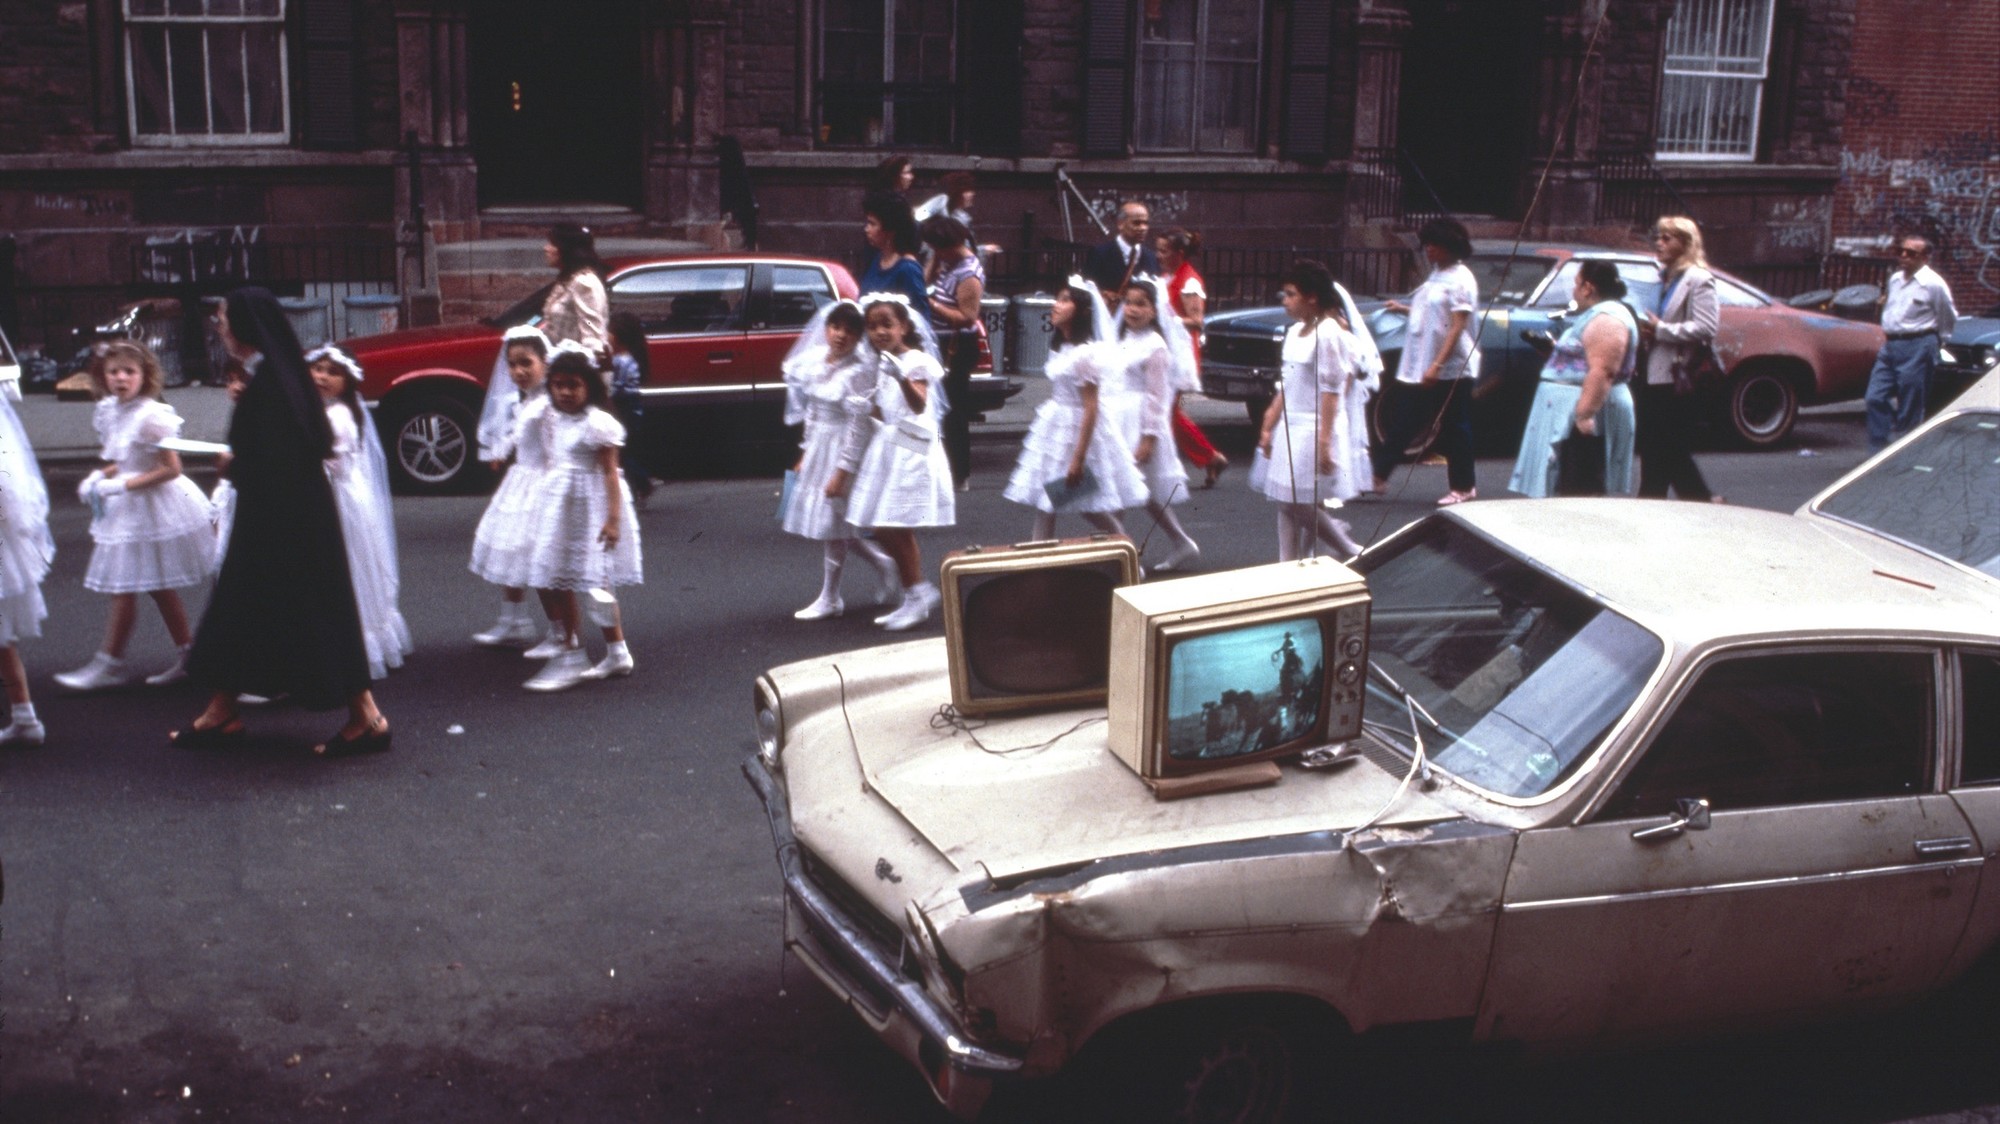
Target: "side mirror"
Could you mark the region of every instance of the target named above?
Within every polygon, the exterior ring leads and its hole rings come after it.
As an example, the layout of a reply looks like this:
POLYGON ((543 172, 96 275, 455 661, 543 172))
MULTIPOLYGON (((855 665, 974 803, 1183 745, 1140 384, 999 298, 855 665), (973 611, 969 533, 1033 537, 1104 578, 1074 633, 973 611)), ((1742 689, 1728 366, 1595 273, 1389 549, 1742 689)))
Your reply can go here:
POLYGON ((1710 826, 1711 809, 1708 799, 1683 797, 1676 800, 1676 812, 1674 818, 1666 823, 1633 831, 1631 837, 1636 841, 1647 842, 1678 837, 1688 830, 1706 830, 1710 826))

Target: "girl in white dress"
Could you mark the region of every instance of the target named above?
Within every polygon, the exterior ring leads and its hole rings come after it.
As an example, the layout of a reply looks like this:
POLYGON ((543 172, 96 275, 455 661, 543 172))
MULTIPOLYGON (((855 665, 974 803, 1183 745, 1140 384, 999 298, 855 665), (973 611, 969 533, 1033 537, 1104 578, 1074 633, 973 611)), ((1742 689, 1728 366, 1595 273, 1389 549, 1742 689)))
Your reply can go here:
POLYGON ((537 691, 563 691, 583 680, 629 673, 633 662, 622 634, 606 624, 608 654, 598 668, 590 666, 581 643, 578 593, 593 593, 642 582, 639 530, 631 493, 620 472, 618 451, 627 438, 623 426, 607 410, 609 396, 595 359, 567 340, 556 348, 547 371, 548 404, 535 403, 530 410, 546 413, 545 425, 549 464, 532 501, 535 515, 526 579, 542 596, 544 607, 563 630, 564 648, 524 686, 537 691))
POLYGON ((1170 506, 1188 500, 1187 474, 1180 461, 1172 433, 1172 413, 1181 372, 1194 366, 1191 341, 1177 317, 1160 317, 1159 310, 1164 306, 1163 287, 1154 277, 1134 277, 1122 292, 1119 335, 1123 380, 1116 395, 1110 395, 1113 415, 1149 488, 1145 508, 1174 545, 1168 555, 1151 569, 1158 571, 1182 570, 1199 558, 1201 548, 1183 527, 1170 506))
POLYGON ((937 423, 945 407, 941 385, 943 374, 926 318, 914 316, 907 298, 899 294, 877 292, 861 297, 868 340, 877 354, 871 414, 878 422, 849 492, 848 519, 855 526, 867 529, 896 563, 901 590, 899 607, 875 619, 876 624, 894 632, 909 629, 925 621, 942 601, 936 586, 924 578, 915 528, 951 526, 955 523, 955 491, 937 423))
POLYGON ((360 400, 358 389, 363 377, 358 363, 335 346, 327 345, 308 352, 305 357, 315 386, 323 399, 333 439, 333 456, 324 463, 333 488, 371 679, 384 679, 389 670, 401 667, 405 656, 414 650, 411 635, 399 606, 400 579, 386 462, 377 431, 360 400))
POLYGON ((91 532, 96 544, 84 580, 86 589, 111 595, 112 603, 103 646, 84 667, 54 677, 71 690, 88 691, 128 684, 135 677, 123 658, 137 618, 137 593, 150 593, 180 654, 171 666, 145 680, 158 686, 182 680, 191 631, 177 588, 198 584, 212 572, 215 550, 207 500, 198 487, 183 476, 179 456, 159 443, 179 436, 183 419, 159 398, 164 378, 157 358, 145 346, 125 340, 108 344, 93 372, 100 396, 92 421, 102 445, 103 466, 85 477, 77 493, 93 510, 91 532))
POLYGON ((1049 318, 1055 334, 1045 372, 1051 384, 1050 396, 1036 411, 1012 476, 1002 493, 1006 499, 1037 509, 1030 536, 1037 541, 1053 539, 1057 514, 1077 513, 1098 530, 1124 535, 1117 512, 1145 504, 1151 496, 1130 448, 1105 403, 1101 383, 1105 377, 1120 378, 1120 355, 1109 338, 1114 329, 1096 288, 1084 278, 1073 276, 1056 296, 1049 318), (1058 507, 1048 490, 1057 481, 1070 498, 1058 507))
POLYGON ((862 342, 866 325, 858 303, 843 299, 820 311, 803 332, 782 367, 787 386, 786 424, 803 424, 802 453, 780 519, 785 532, 824 543, 823 586, 816 600, 793 617, 807 621, 838 617, 845 609, 839 586, 849 552, 860 552, 874 567, 881 580, 874 600, 878 604, 901 591, 894 561, 863 537, 847 518, 847 498, 873 429, 871 414, 877 354, 862 342))
POLYGON ((1356 376, 1367 377, 1358 346, 1335 314, 1340 307, 1330 273, 1317 262, 1301 261, 1284 273, 1279 295, 1287 315, 1300 322, 1288 331, 1283 342, 1280 387, 1263 419, 1250 485, 1278 505, 1279 560, 1296 560, 1322 541, 1348 556, 1359 552, 1347 524, 1328 513, 1320 503, 1328 498, 1349 499, 1359 493, 1359 481, 1351 457, 1342 454, 1358 437, 1349 432, 1356 416, 1342 405, 1356 376))
POLYGON ((0 733, 0 745, 39 746, 45 741, 45 730, 35 711, 17 645, 20 640, 38 637, 46 609, 40 588, 56 551, 47 524, 49 498, 38 464, 12 403, 20 397, 18 377, 0 381, 0 672, 11 708, 11 721, 0 733))
MULTIPOLYGON (((549 462, 542 425, 546 412, 544 387, 550 343, 537 327, 525 325, 509 329, 503 339, 478 431, 480 459, 503 475, 476 530, 469 566, 473 573, 500 587, 503 599, 498 620, 491 627, 473 635, 473 642, 482 646, 526 648, 537 640, 538 629, 524 597, 534 520, 533 499, 549 462)), ((538 653, 546 660, 563 648, 561 630, 551 617, 543 644, 555 647, 538 653)))

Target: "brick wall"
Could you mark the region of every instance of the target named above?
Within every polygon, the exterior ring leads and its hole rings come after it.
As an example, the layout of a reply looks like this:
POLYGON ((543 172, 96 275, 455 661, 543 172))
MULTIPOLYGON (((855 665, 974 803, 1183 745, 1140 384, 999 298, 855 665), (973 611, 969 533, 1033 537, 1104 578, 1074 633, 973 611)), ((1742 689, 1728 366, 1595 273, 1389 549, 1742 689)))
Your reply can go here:
POLYGON ((98 134, 95 118, 89 3, 42 0, 0 0, 0 73, 0 153, 102 150, 112 139, 98 134))
POLYGON ((2000 300, 2000 142, 2000 6, 1989 0, 1865 0, 1856 15, 1851 73, 1846 88, 1847 117, 1840 153, 1842 176, 1836 195, 1833 224, 1837 245, 1856 246, 1871 239, 1905 233, 1922 234, 1934 243, 1933 263, 1952 283, 1961 312, 1979 311, 2000 300))

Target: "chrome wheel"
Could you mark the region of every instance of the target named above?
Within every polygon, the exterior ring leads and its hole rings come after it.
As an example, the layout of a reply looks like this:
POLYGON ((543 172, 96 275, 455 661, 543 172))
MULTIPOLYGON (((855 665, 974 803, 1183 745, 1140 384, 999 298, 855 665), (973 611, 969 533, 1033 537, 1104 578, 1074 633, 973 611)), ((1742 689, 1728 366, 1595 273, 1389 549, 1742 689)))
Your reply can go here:
POLYGON ((1788 436, 1794 424, 1798 408, 1797 390, 1781 371, 1765 367, 1739 371, 1730 382, 1727 401, 1729 427, 1743 444, 1753 447, 1767 447, 1779 443, 1788 436))
POLYGON ((450 399, 434 398, 413 403, 406 411, 399 412, 393 443, 395 468, 405 480, 421 490, 439 490, 462 479, 471 461, 471 424, 466 409, 450 399))

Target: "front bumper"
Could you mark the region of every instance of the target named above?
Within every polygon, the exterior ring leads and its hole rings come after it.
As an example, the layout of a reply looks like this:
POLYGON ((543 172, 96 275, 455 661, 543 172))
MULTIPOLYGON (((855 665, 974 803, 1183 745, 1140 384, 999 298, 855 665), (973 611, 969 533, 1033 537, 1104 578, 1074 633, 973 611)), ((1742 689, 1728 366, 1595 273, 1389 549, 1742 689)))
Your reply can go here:
POLYGON ((997 1081, 1019 1074, 1023 1059, 985 1049, 967 1040, 954 1018, 925 991, 920 981, 900 969, 900 950, 889 949, 811 877, 803 848, 794 834, 786 789, 754 754, 742 766, 747 779, 764 804, 769 819, 790 910, 785 943, 831 991, 866 1021, 875 1033, 923 1073, 940 1102, 955 1115, 968 1120, 980 1111, 997 1081))
POLYGON ((1278 377, 1277 370, 1258 367, 1241 367, 1210 362, 1204 364, 1201 374, 1203 393, 1207 398, 1229 401, 1267 400, 1275 395, 1278 377))

